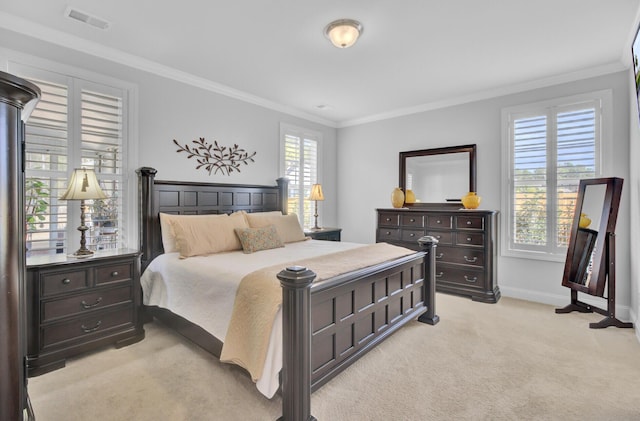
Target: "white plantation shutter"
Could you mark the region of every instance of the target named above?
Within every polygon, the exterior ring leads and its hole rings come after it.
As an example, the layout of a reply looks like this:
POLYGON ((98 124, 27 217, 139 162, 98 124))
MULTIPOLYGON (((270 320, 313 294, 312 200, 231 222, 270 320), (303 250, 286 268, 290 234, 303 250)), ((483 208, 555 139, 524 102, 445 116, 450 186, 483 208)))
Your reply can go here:
POLYGON ((314 226, 314 202, 308 200, 312 185, 318 183, 319 177, 318 171, 319 151, 319 134, 308 133, 300 129, 283 126, 282 135, 282 143, 281 174, 289 179, 289 185, 288 212, 297 214, 303 227, 308 228, 314 226))
POLYGON ((87 247, 96 250, 124 247, 125 229, 123 209, 125 164, 123 153, 125 143, 124 116, 126 112, 126 89, 116 88, 41 70, 25 68, 22 76, 38 85, 42 91, 42 99, 37 105, 26 125, 26 188, 27 218, 33 222, 27 225, 29 254, 33 255, 43 253, 72 253, 76 248, 77 227, 79 223, 79 202, 58 200, 67 186, 67 182, 73 169, 83 167, 95 170, 102 188, 109 198, 104 200, 86 201, 87 209, 85 223, 90 228, 87 232, 87 247), (46 210, 29 219, 37 204, 46 210))
POLYGON ((509 249, 564 256, 569 239, 577 194, 580 179, 599 177, 602 172, 599 163, 601 128, 600 130, 601 109, 599 100, 588 100, 566 105, 556 104, 543 107, 532 107, 528 110, 508 113, 510 164, 510 173, 508 219, 509 249))

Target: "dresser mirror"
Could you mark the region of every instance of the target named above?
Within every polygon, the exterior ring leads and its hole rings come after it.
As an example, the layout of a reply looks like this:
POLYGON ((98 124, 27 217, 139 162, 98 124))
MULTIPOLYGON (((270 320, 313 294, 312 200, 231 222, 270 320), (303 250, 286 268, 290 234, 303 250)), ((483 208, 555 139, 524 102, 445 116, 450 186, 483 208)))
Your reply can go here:
POLYGON ((448 203, 456 206, 460 206, 460 199, 469 192, 476 192, 476 144, 399 152, 399 187, 406 193, 408 189, 414 193, 415 203, 405 203, 405 206, 429 206, 440 205, 448 203))

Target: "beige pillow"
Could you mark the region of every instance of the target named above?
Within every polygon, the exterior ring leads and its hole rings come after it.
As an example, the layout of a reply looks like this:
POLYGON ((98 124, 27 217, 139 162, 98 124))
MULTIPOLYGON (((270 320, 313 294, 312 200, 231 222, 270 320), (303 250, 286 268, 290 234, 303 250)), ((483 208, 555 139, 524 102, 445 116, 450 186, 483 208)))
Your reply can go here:
POLYGON ((159 213, 161 231, 161 235, 163 247, 165 253, 170 253, 178 251, 175 240, 175 235, 170 221, 182 219, 191 219, 196 220, 206 218, 228 216, 225 214, 217 214, 195 215, 179 215, 175 214, 159 213))
POLYGON ((250 227, 255 228, 259 228, 274 225, 277 231, 279 236, 284 243, 302 241, 307 239, 300 225, 297 215, 293 213, 286 215, 278 214, 278 212, 266 212, 262 213, 247 213, 246 217, 250 227))
POLYGON ((262 250, 284 247, 284 245, 279 236, 276 229, 273 225, 268 225, 270 226, 259 228, 237 228, 235 231, 242 245, 243 252, 247 254, 262 250))
POLYGON ((193 256, 206 255, 226 251, 241 250, 242 246, 235 232, 236 228, 248 228, 244 215, 240 214, 229 215, 202 215, 210 218, 191 218, 175 219, 171 220, 171 226, 175 235, 175 242, 181 258, 185 258, 193 256))

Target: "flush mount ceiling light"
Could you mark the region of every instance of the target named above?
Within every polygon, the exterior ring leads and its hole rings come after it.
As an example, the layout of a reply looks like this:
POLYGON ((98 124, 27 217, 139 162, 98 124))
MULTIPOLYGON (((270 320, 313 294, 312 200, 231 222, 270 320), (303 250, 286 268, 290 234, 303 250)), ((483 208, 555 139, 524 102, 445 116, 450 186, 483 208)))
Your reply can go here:
POLYGON ((65 16, 72 19, 79 21, 100 29, 105 30, 109 28, 109 22, 105 20, 92 15, 69 6, 65 12, 65 16))
POLYGON ((325 28, 325 35, 333 44, 335 46, 339 48, 347 48, 355 44, 363 30, 363 27, 361 23, 355 20, 349 19, 339 19, 328 24, 325 28))

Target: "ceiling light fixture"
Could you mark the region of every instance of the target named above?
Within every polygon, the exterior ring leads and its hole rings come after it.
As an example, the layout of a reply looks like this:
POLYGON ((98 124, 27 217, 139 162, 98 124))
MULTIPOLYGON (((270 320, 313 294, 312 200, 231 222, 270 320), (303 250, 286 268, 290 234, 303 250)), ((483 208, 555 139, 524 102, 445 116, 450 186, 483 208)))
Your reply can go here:
POLYGON ((87 24, 100 29, 105 30, 109 28, 109 23, 105 20, 68 6, 65 12, 65 16, 70 18, 87 24))
POLYGON ((326 37, 331 41, 333 45, 339 48, 347 48, 355 44, 363 30, 363 27, 361 23, 355 20, 349 19, 339 19, 328 24, 325 28, 324 32, 326 37))

